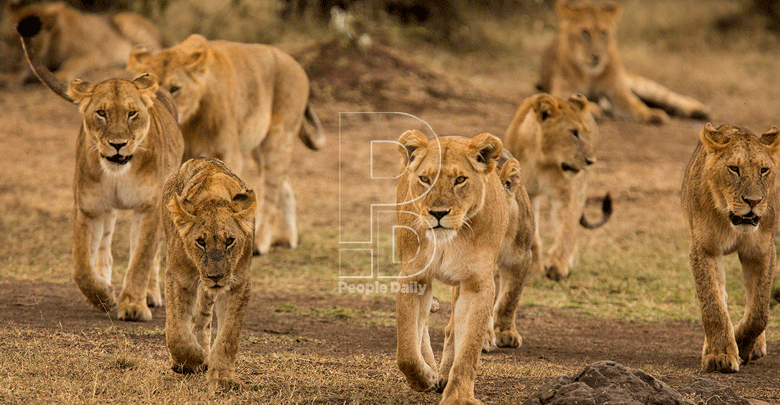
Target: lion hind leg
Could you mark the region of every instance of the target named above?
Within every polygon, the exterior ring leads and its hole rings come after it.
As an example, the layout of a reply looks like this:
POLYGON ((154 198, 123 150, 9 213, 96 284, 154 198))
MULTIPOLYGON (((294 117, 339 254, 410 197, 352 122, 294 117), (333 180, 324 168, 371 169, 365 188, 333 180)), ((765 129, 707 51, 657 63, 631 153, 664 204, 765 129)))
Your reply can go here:
POLYGON ((160 240, 161 227, 159 210, 155 209, 144 211, 134 211, 131 224, 130 261, 124 279, 122 291, 119 298, 118 319, 129 321, 149 321, 153 318, 147 303, 147 292, 150 279, 150 274, 153 270, 153 266, 160 240))
POLYGON ((496 346, 501 347, 511 347, 516 348, 522 346, 522 338, 516 328, 516 315, 524 285, 524 282, 530 268, 532 260, 532 252, 529 251, 517 258, 518 252, 512 252, 513 260, 505 262, 499 258, 498 275, 496 285, 496 299, 493 311, 494 328, 496 336, 496 346))
MULTIPOLYGON (((109 260, 105 257, 98 258, 98 253, 101 245, 105 245, 104 238, 104 226, 113 213, 108 211, 96 216, 89 216, 75 206, 73 224, 73 260, 72 277, 86 299, 97 308, 103 311, 110 312, 115 308, 116 304, 113 288, 110 282, 110 278, 106 279, 106 271, 105 267, 101 270, 95 268, 96 261, 104 267, 109 260)), ((110 240, 108 246, 108 254, 110 257, 110 240)))
POLYGON ((147 288, 146 300, 149 307, 161 307, 163 304, 163 300, 159 283, 159 274, 161 261, 163 240, 159 244, 155 254, 147 288))

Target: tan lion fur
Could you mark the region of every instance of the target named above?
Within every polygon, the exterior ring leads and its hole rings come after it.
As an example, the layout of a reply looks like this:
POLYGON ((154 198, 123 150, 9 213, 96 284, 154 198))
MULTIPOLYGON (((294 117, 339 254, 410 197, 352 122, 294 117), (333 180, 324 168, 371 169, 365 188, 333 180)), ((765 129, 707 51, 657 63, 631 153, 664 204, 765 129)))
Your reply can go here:
POLYGON ((714 128, 708 123, 701 132, 700 141, 690 160, 682 185, 682 207, 691 234, 690 259, 705 335, 702 356, 702 367, 705 371, 738 372, 740 365, 766 355, 765 329, 768 324, 770 293, 776 258, 774 238, 777 231, 778 199, 776 187, 777 155, 780 150, 780 130, 776 127, 758 137, 747 129, 726 125, 714 128), (739 254, 746 294, 745 312, 739 323, 734 327, 729 317, 723 256, 735 252, 739 254))
MULTIPOLYGON (((616 40, 616 24, 620 14, 620 6, 610 1, 598 7, 589 1, 570 1, 560 0, 555 4, 560 23, 558 34, 553 42, 545 51, 542 59, 539 89, 554 96, 563 98, 573 93, 584 93, 591 101, 607 100, 621 114, 625 114, 642 123, 661 124, 669 120, 667 113, 661 109, 648 107, 644 100, 682 117, 705 118, 709 115, 709 108, 693 98, 677 94, 646 78, 627 72, 621 62, 616 40)), ((595 102, 591 107, 600 116, 601 109, 595 102)))
MULTIPOLYGON (((422 295, 401 292, 397 296, 397 363, 412 388, 421 392, 436 387, 443 389, 442 404, 463 403, 480 403, 474 397, 474 385, 480 354, 490 322, 494 296, 494 275, 502 244, 510 224, 509 191, 503 187, 496 169, 496 161, 503 149, 500 139, 488 134, 481 134, 472 139, 449 137, 428 141, 421 132, 414 130, 403 133, 398 142, 405 170, 399 178, 397 193, 399 230, 396 240, 401 263, 399 282, 427 286, 422 295), (432 299, 431 283, 435 278, 453 286, 453 309, 450 321, 445 330, 445 341, 440 367, 436 366, 427 325, 432 299)), ((508 336, 505 341, 510 345, 519 343, 519 334, 505 322, 516 310, 516 298, 505 291, 520 291, 516 283, 501 291, 501 299, 497 301, 497 324, 508 336)), ((526 264, 523 254, 531 255, 527 245, 524 252, 517 252, 516 265, 526 264)), ((520 223, 512 221, 515 232, 520 233, 520 223)), ((512 267, 518 276, 510 278, 516 280, 523 271, 512 267)))
POLYGON ((544 273, 552 279, 559 280, 568 276, 570 263, 575 261, 577 253, 577 234, 586 199, 587 184, 590 172, 587 168, 596 161, 595 149, 599 136, 598 127, 587 107, 588 102, 583 95, 574 95, 567 99, 561 99, 542 93, 527 98, 520 106, 508 128, 504 138, 505 146, 519 162, 524 184, 534 208, 535 221, 534 260, 531 271, 536 274, 544 273), (542 241, 539 230, 541 201, 548 197, 553 208, 551 216, 557 228, 554 241, 546 254, 542 254, 542 241))
POLYGON ((164 188, 162 215, 167 243, 166 286, 166 339, 174 370, 183 374, 206 370, 209 390, 228 390, 241 384, 235 379, 235 365, 241 332, 251 292, 250 264, 252 256, 256 199, 254 193, 220 161, 207 158, 198 158, 187 161, 167 181, 164 188), (211 342, 212 312, 216 316, 218 329, 215 342, 211 342))
POLYGON ((294 138, 297 134, 309 148, 316 150, 324 145, 325 139, 316 116, 308 105, 309 81, 302 67, 290 56, 273 46, 222 41, 208 41, 200 35, 192 35, 180 44, 153 55, 145 50, 138 49, 132 52, 127 67, 134 72, 151 72, 158 76, 162 85, 172 92, 180 113, 179 119, 186 142, 185 158, 203 156, 221 159, 236 174, 246 179, 252 171, 244 162, 244 155, 253 157, 264 183, 255 187, 259 200, 256 228, 256 252, 263 254, 268 252, 273 243, 282 243, 296 248, 298 241, 294 196, 289 180, 294 138), (305 118, 315 126, 312 131, 303 123, 305 118))
POLYGON ((150 49, 159 50, 164 46, 164 40, 153 23, 140 15, 130 12, 125 12, 112 15, 101 15, 84 13, 69 6, 63 2, 42 2, 21 7, 14 1, 9 1, 4 10, 2 26, 6 55, 1 55, 6 59, 3 80, 8 84, 19 84, 33 77, 32 73, 24 61, 24 57, 15 30, 16 24, 23 19, 35 15, 41 20, 42 26, 41 31, 32 42, 33 50, 49 69, 54 69, 56 77, 62 81, 68 81, 91 71, 113 67, 123 67, 133 46, 142 45, 150 49))

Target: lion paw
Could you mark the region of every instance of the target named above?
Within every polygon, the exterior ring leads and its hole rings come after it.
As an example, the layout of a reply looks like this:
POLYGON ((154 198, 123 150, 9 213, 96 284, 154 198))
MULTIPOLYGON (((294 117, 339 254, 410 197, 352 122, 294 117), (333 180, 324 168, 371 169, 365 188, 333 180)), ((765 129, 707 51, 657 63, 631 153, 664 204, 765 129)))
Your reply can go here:
POLYGON ((517 348, 522 345, 522 338, 518 332, 513 330, 508 330, 506 331, 498 331, 496 334, 496 343, 498 347, 506 347, 517 348))
POLYGON ((151 311, 144 301, 142 304, 136 303, 131 303, 123 302, 119 307, 118 315, 118 319, 124 321, 148 321, 152 320, 152 316, 151 311))
POLYGON ((712 372, 733 373, 739 371, 739 359, 734 355, 722 353, 718 354, 707 354, 702 357, 702 367, 705 372, 712 372))
POLYGON ((654 125, 660 125, 664 124, 670 120, 669 116, 664 110, 652 108, 648 114, 642 117, 642 121, 647 124, 654 125))
POLYGON ((546 277, 554 281, 558 282, 567 277, 568 275, 568 268, 564 267, 562 270, 559 266, 555 265, 548 266, 550 267, 545 266, 545 273, 546 277))
POLYGON ((206 364, 195 365, 183 364, 173 364, 171 368, 174 372, 181 374, 192 374, 204 372, 208 370, 208 365, 206 364))
POLYGON ((239 381, 232 378, 218 378, 208 378, 208 388, 210 392, 221 393, 235 392, 239 392, 243 390, 243 384, 239 381))
POLYGON ((482 352, 487 353, 491 352, 497 349, 498 346, 496 344, 495 336, 486 336, 483 340, 482 352))
POLYGON ((153 307, 161 307, 163 304, 163 300, 162 295, 158 287, 157 289, 150 289, 147 293, 146 301, 148 307, 152 308, 153 307))

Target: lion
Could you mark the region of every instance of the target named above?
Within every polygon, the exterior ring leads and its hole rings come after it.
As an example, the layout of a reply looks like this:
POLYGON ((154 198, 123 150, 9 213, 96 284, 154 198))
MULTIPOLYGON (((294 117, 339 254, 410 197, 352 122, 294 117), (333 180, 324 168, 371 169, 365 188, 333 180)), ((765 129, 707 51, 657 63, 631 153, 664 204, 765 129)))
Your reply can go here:
POLYGON ((75 79, 67 86, 47 70, 42 60, 28 51, 33 38, 41 27, 39 18, 32 16, 21 21, 18 27, 23 39, 24 49, 34 72, 56 94, 78 106, 83 119, 77 142, 74 185, 73 246, 73 279, 89 302, 101 310, 109 311, 118 306, 117 319, 132 321, 148 321, 153 318, 149 307, 163 305, 158 283, 162 238, 160 207, 164 180, 180 164, 184 149, 182 134, 176 122, 177 113, 171 97, 164 89, 159 89, 154 75, 143 74, 132 80, 110 79, 95 85, 75 79), (120 209, 133 210, 130 258, 122 289, 117 302, 111 284, 112 263, 111 244, 117 213, 120 209))
POLYGON ((778 229, 778 197, 776 187, 776 177, 780 144, 780 130, 776 127, 758 137, 747 129, 729 125, 722 125, 716 129, 708 122, 700 134, 700 141, 691 158, 683 179, 681 197, 684 214, 691 236, 690 259, 705 335, 702 356, 702 367, 704 371, 737 372, 741 364, 766 356, 765 330, 768 322, 770 294, 776 259, 774 236, 778 229), (746 294, 745 312, 737 325, 733 327, 728 310, 723 255, 738 253, 741 264, 746 294))
POLYGON ((196 158, 186 162, 166 181, 163 194, 162 215, 167 245, 165 293, 167 301, 166 318, 166 341, 173 364, 172 369, 179 373, 192 373, 206 370, 209 390, 228 390, 240 386, 235 377, 235 365, 241 332, 251 292, 250 266, 252 257, 256 203, 255 193, 220 161, 208 158, 196 158), (216 315, 218 328, 215 342, 211 344, 212 311, 216 315))
POLYGON ((100 15, 83 13, 62 2, 42 2, 22 7, 18 1, 10 1, 5 7, 3 23, 8 52, 4 80, 11 85, 23 83, 32 78, 32 73, 25 64, 23 54, 13 28, 23 19, 34 16, 41 20, 42 26, 40 32, 31 42, 30 51, 36 54, 50 70, 54 70, 57 78, 61 81, 69 81, 94 70, 115 67, 123 67, 133 46, 142 45, 150 49, 162 49, 165 41, 153 23, 140 15, 130 12, 124 12, 112 15, 100 15))
POLYGON ((218 158, 242 178, 248 179, 249 168, 244 164, 244 154, 251 154, 261 174, 264 183, 254 188, 258 194, 258 220, 256 224, 255 253, 265 255, 273 244, 285 244, 294 249, 298 243, 294 195, 289 180, 293 146, 293 135, 297 134, 307 147, 315 151, 324 146, 325 140, 319 120, 309 105, 309 80, 303 69, 291 56, 272 46, 221 41, 209 41, 195 33, 178 45, 153 55, 147 50, 135 49, 128 59, 128 69, 135 72, 151 72, 158 76, 162 84, 172 93, 180 113, 179 119, 185 138, 185 159, 200 156, 218 158), (304 119, 315 128, 309 130, 304 124, 304 119))
POLYGON ((535 220, 534 260, 531 271, 535 274, 545 273, 548 278, 558 281, 568 276, 570 263, 575 261, 577 254, 577 236, 578 224, 588 229, 594 229, 606 223, 612 212, 611 196, 607 193, 602 200, 602 219, 590 224, 583 214, 587 198, 587 185, 590 172, 587 168, 596 162, 595 149, 599 136, 598 127, 588 108, 588 100, 582 94, 575 94, 566 99, 556 98, 544 92, 525 99, 518 109, 504 136, 505 147, 519 160, 524 185, 533 204, 535 220), (554 242, 545 255, 542 254, 542 241, 539 230, 541 203, 544 197, 550 198, 552 209, 551 216, 557 227, 554 242))
MULTIPOLYGON (((421 293, 400 291, 397 296, 397 363, 412 388, 421 391, 437 388, 443 390, 442 403, 479 403, 474 396, 474 382, 481 352, 490 323, 494 297, 494 276, 499 275, 502 284, 496 304, 495 316, 499 342, 519 347, 519 336, 514 326, 514 315, 522 286, 522 277, 530 260, 530 217, 520 218, 511 213, 508 201, 520 190, 514 182, 519 179, 510 163, 504 177, 510 179, 510 189, 504 187, 495 167, 504 147, 499 139, 489 134, 481 134, 473 138, 447 137, 429 141, 420 131, 413 130, 403 133, 398 141, 404 169, 399 178, 397 193, 399 227, 395 237, 401 263, 399 282, 427 287, 435 278, 453 286, 453 309, 451 318, 445 330, 445 341, 440 367, 436 366, 427 325, 427 319, 433 299, 432 288, 417 288, 421 293), (504 250, 501 245, 508 235, 524 233, 528 235, 507 241, 504 250), (526 243, 515 252, 510 252, 509 245, 526 243), (501 268, 496 270, 497 262, 501 258, 501 268)), ((527 206, 517 210, 517 214, 529 211, 527 206)))
POLYGON ((627 115, 640 122, 651 124, 664 124, 669 118, 667 112, 684 117, 706 120, 710 113, 709 108, 693 98, 678 94, 649 79, 627 72, 621 63, 615 39, 616 23, 620 13, 620 5, 610 2, 598 7, 586 0, 571 4, 564 0, 560 0, 555 4, 560 23, 558 34, 542 56, 539 90, 561 98, 573 93, 582 93, 595 102, 590 105, 594 113, 600 116, 602 111, 599 105, 610 104, 620 114, 627 115), (646 103, 661 107, 652 109, 646 103))

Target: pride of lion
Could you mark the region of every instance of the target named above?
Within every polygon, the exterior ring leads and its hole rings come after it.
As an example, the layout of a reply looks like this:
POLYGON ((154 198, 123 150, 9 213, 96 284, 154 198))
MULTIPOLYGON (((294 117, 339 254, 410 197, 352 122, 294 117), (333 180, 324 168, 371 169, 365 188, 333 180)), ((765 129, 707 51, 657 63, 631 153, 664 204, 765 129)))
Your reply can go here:
MULTIPOLYGON (((197 33, 168 49, 153 24, 137 14, 87 15, 57 1, 21 7, 14 0, 6 6, 4 18, 23 37, 19 55, 26 57, 32 72, 56 94, 77 106, 83 120, 77 143, 73 194, 73 279, 89 303, 123 321, 150 321, 151 307, 163 305, 158 275, 165 246, 166 340, 174 372, 205 372, 209 391, 226 391, 241 385, 234 369, 250 293, 252 254, 270 254, 272 245, 298 246, 295 198, 290 180, 295 136, 314 151, 325 145, 324 129, 309 102, 309 78, 296 59, 273 46, 209 40, 197 33), (133 210, 130 260, 118 298, 112 288, 112 238, 118 210, 133 210), (90 69, 107 68, 119 60, 137 75, 134 80, 110 79, 94 85, 75 78, 90 69), (216 338, 212 343, 212 318, 217 320, 216 338)), ((610 2, 599 5, 586 0, 555 4, 560 23, 558 35, 542 56, 540 92, 522 100, 502 140, 490 134, 429 138, 417 129, 404 132, 397 141, 402 169, 397 181, 398 230, 394 236, 400 264, 398 281, 425 287, 396 294, 397 364, 412 390, 442 392, 441 404, 480 403, 473 392, 481 353, 523 344, 515 319, 527 274, 542 275, 559 282, 567 278, 576 260, 579 225, 592 230, 606 224, 613 210, 610 194, 600 198, 601 218, 593 223, 584 217, 591 166, 597 162, 598 118, 611 112, 653 125, 669 121, 669 114, 703 120, 712 114, 707 106, 626 70, 619 59, 615 31, 620 7, 610 2), (452 286, 452 310, 438 364, 428 328, 435 279, 452 286), (555 238, 547 252, 542 247, 542 201, 548 199, 555 238)), ((741 366, 765 356, 771 284, 776 264, 774 238, 778 230, 778 195, 776 187, 780 131, 776 126, 759 137, 743 127, 705 124, 685 174, 681 193, 683 213, 691 235, 690 260, 705 336, 701 361, 703 371, 737 372, 741 366), (743 318, 733 326, 726 304, 726 285, 722 257, 736 251, 741 261, 747 301, 743 318)), ((15 71, 11 81, 23 82, 27 69, 15 71)))

